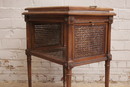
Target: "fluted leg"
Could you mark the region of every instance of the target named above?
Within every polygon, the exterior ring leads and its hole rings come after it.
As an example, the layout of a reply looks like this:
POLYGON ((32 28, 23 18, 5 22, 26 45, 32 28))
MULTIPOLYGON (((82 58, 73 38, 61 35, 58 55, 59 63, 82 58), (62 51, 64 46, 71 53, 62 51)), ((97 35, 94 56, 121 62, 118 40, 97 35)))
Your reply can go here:
POLYGON ((67 68, 66 71, 66 86, 64 87, 71 87, 71 80, 72 72, 72 68, 67 68))
POLYGON ((66 69, 64 65, 63 67, 63 87, 65 87, 66 75, 66 69))
POLYGON ((105 87, 109 87, 109 83, 110 73, 110 60, 106 60, 105 63, 105 87))
POLYGON ((31 66, 31 55, 27 55, 27 63, 28 75, 28 87, 32 87, 32 79, 31 66))

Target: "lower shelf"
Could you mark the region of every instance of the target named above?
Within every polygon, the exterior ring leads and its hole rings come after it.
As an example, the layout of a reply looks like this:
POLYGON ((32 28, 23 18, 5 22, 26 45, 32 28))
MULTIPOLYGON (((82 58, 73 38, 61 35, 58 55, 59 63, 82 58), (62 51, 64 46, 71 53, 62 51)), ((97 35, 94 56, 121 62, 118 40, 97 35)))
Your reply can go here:
MULTIPOLYGON (((67 62, 66 51, 65 48, 48 48, 46 49, 41 49, 31 50, 28 52, 32 55, 39 57, 43 59, 48 60, 52 62, 59 63, 57 64, 65 65, 67 62)), ((105 55, 104 53, 104 55, 100 55, 88 57, 79 59, 74 59, 70 61, 68 61, 69 64, 73 67, 82 65, 92 63, 103 61, 107 60, 107 57, 105 55)))
POLYGON ((66 58, 65 54, 65 50, 61 48, 52 48, 48 49, 44 49, 32 50, 30 51, 31 55, 33 55, 41 58, 44 59, 54 62, 61 64, 63 64, 64 63, 66 58))

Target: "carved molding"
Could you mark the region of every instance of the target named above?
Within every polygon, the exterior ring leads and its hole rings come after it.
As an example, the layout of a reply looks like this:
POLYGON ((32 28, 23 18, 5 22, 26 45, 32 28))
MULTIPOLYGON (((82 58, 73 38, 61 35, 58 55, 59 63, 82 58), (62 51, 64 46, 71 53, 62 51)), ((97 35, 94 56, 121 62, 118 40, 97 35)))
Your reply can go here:
POLYGON ((113 17, 109 17, 109 23, 112 24, 113 22, 113 17))
POLYGON ((108 60, 112 60, 112 55, 111 54, 107 54, 107 56, 108 60))
POLYGON ((25 21, 28 22, 29 18, 29 16, 27 15, 25 15, 25 21))

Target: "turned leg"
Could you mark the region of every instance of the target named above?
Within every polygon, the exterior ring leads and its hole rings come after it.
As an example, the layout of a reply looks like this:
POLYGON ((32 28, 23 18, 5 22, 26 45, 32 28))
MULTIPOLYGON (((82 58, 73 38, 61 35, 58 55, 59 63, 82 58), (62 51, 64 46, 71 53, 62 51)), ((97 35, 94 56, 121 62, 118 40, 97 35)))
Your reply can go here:
POLYGON ((110 73, 110 60, 106 60, 105 63, 105 87, 109 87, 109 83, 110 73))
POLYGON ((32 87, 32 76, 31 73, 32 75, 31 70, 31 55, 27 55, 27 64, 28 76, 28 87, 32 87))
POLYGON ((65 83, 66 83, 65 87, 71 87, 71 80, 72 72, 72 68, 67 68, 66 71, 66 79, 65 83))
POLYGON ((63 87, 65 87, 65 86, 66 74, 65 76, 66 71, 65 73, 66 69, 64 65, 63 67, 63 87))

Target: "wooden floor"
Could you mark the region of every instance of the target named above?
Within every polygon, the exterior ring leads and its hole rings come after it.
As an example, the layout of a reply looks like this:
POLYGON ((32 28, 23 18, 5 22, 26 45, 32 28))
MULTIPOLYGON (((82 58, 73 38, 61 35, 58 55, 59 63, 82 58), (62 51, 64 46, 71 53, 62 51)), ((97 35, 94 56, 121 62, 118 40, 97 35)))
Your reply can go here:
MULTIPOLYGON (((0 82, 0 87, 28 87, 27 84, 28 83, 23 83, 9 82, 0 82)), ((102 83, 74 83, 73 82, 72 87, 104 87, 104 84, 102 83)), ((60 83, 33 83, 33 87, 62 87, 62 84, 60 83)), ((115 84, 110 84, 110 87, 130 87, 130 84, 126 83, 113 83, 115 84)))

